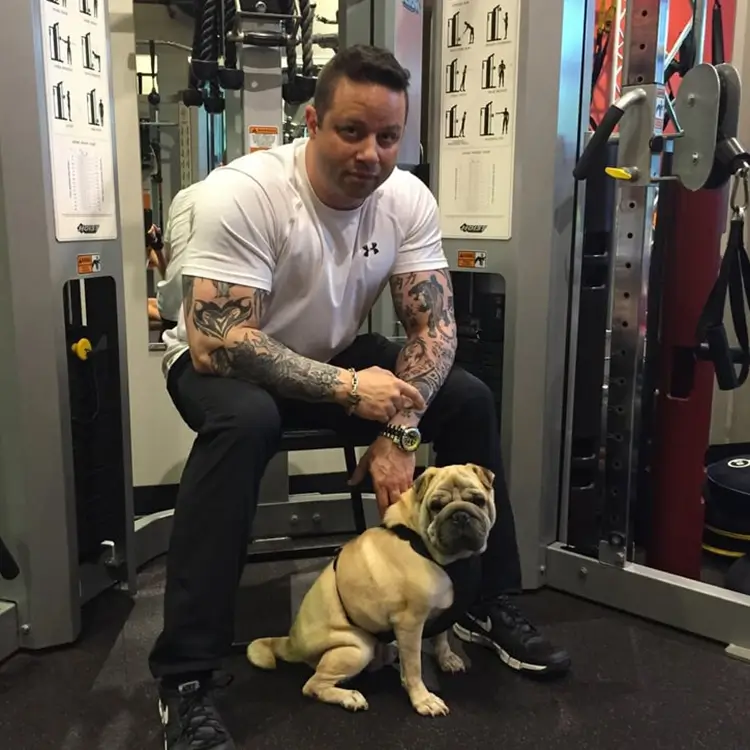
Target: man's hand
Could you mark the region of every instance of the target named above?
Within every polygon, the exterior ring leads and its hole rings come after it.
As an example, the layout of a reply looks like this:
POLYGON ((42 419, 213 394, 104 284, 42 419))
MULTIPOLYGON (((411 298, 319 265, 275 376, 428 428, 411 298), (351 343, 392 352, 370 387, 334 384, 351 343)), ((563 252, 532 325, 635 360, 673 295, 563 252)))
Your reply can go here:
POLYGON ((416 461, 416 454, 403 452, 388 438, 378 437, 368 449, 360 461, 353 475, 349 481, 349 485, 357 485, 364 479, 366 472, 370 472, 381 517, 385 514, 388 507, 399 500, 403 492, 407 491, 413 484, 416 461))
POLYGON ((405 409, 423 410, 427 407, 420 392, 413 386, 401 380, 389 371, 378 367, 371 367, 357 373, 358 381, 357 404, 352 413, 361 418, 379 422, 386 423, 399 412, 405 409))

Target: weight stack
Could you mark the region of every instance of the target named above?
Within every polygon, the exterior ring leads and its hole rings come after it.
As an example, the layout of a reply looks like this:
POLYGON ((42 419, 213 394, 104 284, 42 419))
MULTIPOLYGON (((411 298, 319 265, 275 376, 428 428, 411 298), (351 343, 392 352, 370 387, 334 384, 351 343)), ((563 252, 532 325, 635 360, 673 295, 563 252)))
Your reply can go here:
POLYGON ((708 466, 704 491, 705 507, 705 522, 703 538, 703 548, 706 552, 729 560, 740 558, 750 553, 750 455, 742 455, 723 459, 708 466))

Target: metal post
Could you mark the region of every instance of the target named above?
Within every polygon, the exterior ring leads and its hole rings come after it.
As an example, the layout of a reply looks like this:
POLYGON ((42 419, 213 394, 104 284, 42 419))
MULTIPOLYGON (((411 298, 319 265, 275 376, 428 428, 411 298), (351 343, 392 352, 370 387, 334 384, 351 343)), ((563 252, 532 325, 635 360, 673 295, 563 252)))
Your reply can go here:
MULTIPOLYGON (((710 362, 695 361, 689 392, 674 394, 673 371, 680 366, 678 355, 694 346, 698 321, 717 274, 721 257, 722 234, 726 226, 727 208, 727 190, 699 190, 694 192, 676 184, 668 186, 674 230, 664 250, 665 271, 661 291, 661 313, 659 390, 655 400, 656 410, 652 480, 653 498, 646 552, 646 563, 656 569, 696 580, 700 578, 703 559, 702 543, 705 518, 702 490, 705 479, 705 453, 710 441, 711 412, 714 389, 714 368, 710 362)), ((703 61, 706 31, 707 0, 698 0, 694 21, 697 64, 703 61)), ((725 22, 731 40, 732 16, 725 12, 725 22)))
POLYGON ((603 562, 619 565, 625 564, 630 542, 630 509, 635 499, 639 461, 638 449, 647 310, 647 289, 659 188, 649 180, 660 176, 661 154, 650 148, 654 137, 661 135, 663 126, 665 49, 667 40, 668 0, 629 0, 627 6, 622 95, 642 98, 638 104, 629 108, 621 122, 619 166, 637 169, 636 184, 621 183, 618 188, 611 290, 609 327, 611 332, 607 355, 609 362, 607 394, 603 401, 605 448, 603 452, 604 490, 602 528, 599 557, 603 562))

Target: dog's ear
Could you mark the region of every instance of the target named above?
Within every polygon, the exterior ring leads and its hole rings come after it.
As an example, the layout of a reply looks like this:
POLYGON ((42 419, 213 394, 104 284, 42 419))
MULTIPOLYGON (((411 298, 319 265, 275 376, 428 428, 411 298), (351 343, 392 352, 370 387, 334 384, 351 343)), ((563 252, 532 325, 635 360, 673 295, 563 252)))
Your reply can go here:
POLYGON ((489 490, 493 488, 493 483, 496 475, 488 469, 474 464, 467 464, 468 467, 477 475, 484 486, 489 490))
POLYGON ((440 470, 435 467, 428 467, 414 482, 413 487, 415 498, 420 504, 431 481, 438 472, 440 470))

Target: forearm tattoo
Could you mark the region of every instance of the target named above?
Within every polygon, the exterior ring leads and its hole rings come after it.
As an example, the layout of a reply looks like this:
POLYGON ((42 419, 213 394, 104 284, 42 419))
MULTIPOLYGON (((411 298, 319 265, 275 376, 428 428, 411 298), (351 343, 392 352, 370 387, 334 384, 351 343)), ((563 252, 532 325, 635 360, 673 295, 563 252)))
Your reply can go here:
POLYGON ((252 326, 259 326, 263 316, 266 293, 255 289, 248 295, 236 294, 237 285, 214 281, 215 295, 214 299, 195 299, 195 279, 186 276, 184 283, 186 315, 200 334, 219 343, 211 349, 209 357, 211 371, 217 375, 242 379, 272 391, 282 397, 314 402, 331 401, 342 384, 338 368, 299 355, 252 326))
MULTIPOLYGON (((454 362, 457 342, 457 336, 450 274, 448 270, 418 274, 414 273, 395 277, 391 285, 392 295, 398 316, 403 321, 407 334, 407 341, 400 353, 396 367, 397 376, 415 386, 429 405, 443 384, 454 362)), ((411 410, 403 413, 407 416, 421 417, 423 411, 411 410)))

